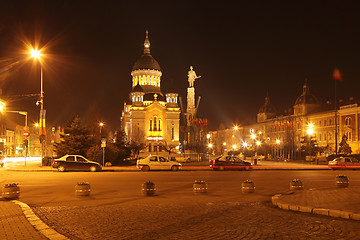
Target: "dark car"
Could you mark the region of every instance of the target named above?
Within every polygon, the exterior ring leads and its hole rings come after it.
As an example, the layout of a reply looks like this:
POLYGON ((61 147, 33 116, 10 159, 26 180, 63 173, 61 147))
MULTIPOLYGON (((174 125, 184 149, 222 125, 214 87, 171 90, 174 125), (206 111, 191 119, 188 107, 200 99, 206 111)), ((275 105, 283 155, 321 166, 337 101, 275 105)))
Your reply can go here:
POLYGON ((251 163, 240 159, 240 158, 233 156, 222 156, 210 161, 210 168, 212 168, 214 170, 248 170, 252 169, 252 165, 251 163))
POLYGON ((88 160, 84 157, 80 155, 66 155, 62 157, 54 160, 52 166, 53 168, 57 168, 59 172, 70 171, 89 171, 93 172, 97 171, 101 171, 102 169, 101 165, 99 163, 90 161, 88 160))

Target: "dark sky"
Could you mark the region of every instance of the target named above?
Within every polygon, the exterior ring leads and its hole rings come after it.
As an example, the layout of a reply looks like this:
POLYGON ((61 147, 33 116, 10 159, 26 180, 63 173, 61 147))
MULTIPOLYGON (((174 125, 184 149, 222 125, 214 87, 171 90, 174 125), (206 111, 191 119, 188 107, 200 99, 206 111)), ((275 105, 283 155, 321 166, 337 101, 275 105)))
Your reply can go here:
POLYGON ((191 64, 197 74, 203 76, 195 83, 197 94, 202 97, 198 113, 209 119, 211 129, 217 128, 220 122, 228 125, 253 121, 268 91, 272 103, 280 113, 292 106, 302 90, 304 79, 308 79, 310 90, 320 101, 332 100, 334 95, 334 83, 332 79, 332 72, 335 66, 339 68, 345 81, 338 85, 338 98, 359 97, 360 80, 360 9, 356 1, 163 1, 60 1, 26 1, 2 0, 0 11, 0 80, 4 98, 8 100, 8 108, 29 111, 33 119, 37 118, 39 109, 35 104, 36 98, 17 96, 40 92, 40 68, 20 52, 25 49, 24 42, 37 43, 46 47, 47 56, 44 60, 45 104, 48 123, 60 124, 77 115, 89 122, 105 121, 108 127, 119 128, 121 111, 131 89, 131 66, 142 53, 146 29, 148 29, 152 55, 160 64, 163 74, 161 87, 163 92, 172 85, 186 100, 187 72, 191 64))

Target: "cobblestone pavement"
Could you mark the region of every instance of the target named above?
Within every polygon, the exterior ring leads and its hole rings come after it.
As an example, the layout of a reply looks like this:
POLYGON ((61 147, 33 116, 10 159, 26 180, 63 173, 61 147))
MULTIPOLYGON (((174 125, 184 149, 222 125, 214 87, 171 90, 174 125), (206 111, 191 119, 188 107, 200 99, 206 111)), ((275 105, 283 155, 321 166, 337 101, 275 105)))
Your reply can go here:
POLYGON ((196 201, 187 201, 180 204, 157 197, 145 198, 135 203, 127 204, 126 202, 118 204, 101 206, 81 206, 41 207, 33 208, 34 212, 48 224, 60 233, 72 239, 359 239, 360 225, 358 221, 340 219, 302 213, 285 211, 274 207, 270 202, 258 202, 244 203, 235 199, 224 202, 208 202, 200 196, 196 201))

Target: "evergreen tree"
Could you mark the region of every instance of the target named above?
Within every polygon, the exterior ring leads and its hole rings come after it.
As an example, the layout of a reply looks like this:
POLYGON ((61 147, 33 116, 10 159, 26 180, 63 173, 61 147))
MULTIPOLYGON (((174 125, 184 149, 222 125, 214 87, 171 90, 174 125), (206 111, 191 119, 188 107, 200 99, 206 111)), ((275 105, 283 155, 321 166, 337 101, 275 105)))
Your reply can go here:
POLYGON ((95 142, 94 137, 89 134, 89 130, 82 124, 80 118, 76 116, 67 125, 64 130, 64 134, 60 134, 61 141, 55 145, 55 151, 58 156, 62 156, 68 154, 75 154, 85 156, 87 151, 95 142))
POLYGON ((342 140, 339 144, 340 148, 339 146, 339 153, 346 154, 351 154, 352 150, 348 143, 347 144, 347 139, 348 139, 346 135, 343 135, 342 140))

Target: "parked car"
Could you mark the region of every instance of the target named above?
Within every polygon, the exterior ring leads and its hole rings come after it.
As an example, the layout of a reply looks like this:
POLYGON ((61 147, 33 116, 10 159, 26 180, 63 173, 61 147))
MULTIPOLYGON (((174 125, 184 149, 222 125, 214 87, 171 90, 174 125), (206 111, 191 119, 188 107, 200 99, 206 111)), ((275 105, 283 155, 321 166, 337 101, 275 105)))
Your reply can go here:
POLYGON ((84 157, 80 155, 66 155, 62 157, 54 160, 52 166, 53 168, 57 168, 59 172, 72 171, 89 171, 93 172, 102 170, 102 168, 100 164, 96 162, 90 161, 84 157))
POLYGON ((168 170, 177 171, 181 168, 181 164, 175 160, 170 160, 162 156, 155 155, 151 155, 143 159, 139 159, 137 162, 137 168, 143 170, 141 171, 158 170, 168 170))
POLYGON ((360 161, 357 159, 353 157, 350 157, 346 156, 348 157, 342 157, 336 158, 328 163, 329 168, 334 169, 360 169, 360 161))
POLYGON ((242 160, 239 158, 235 156, 221 156, 217 158, 209 161, 210 168, 211 168, 214 170, 248 170, 252 169, 252 164, 249 162, 242 160))

